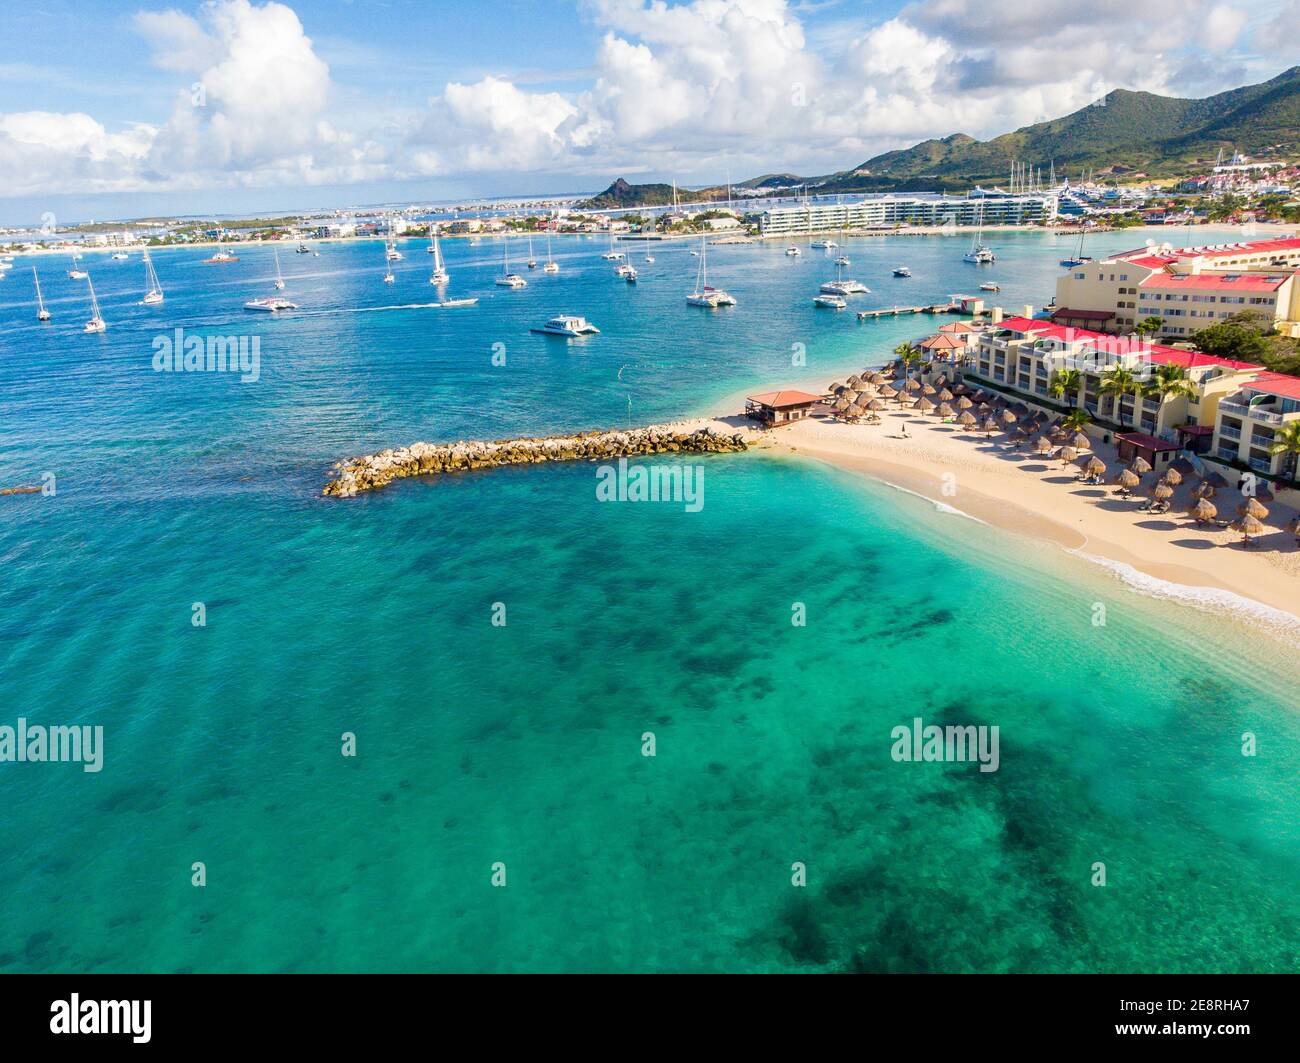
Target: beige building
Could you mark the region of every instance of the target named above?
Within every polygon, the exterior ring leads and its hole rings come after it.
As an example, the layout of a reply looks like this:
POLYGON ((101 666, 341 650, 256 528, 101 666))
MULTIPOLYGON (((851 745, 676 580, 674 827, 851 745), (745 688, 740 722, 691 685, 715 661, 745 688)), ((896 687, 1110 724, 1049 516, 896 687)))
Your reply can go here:
POLYGON ((1169 245, 1148 247, 1108 258, 1085 261, 1057 279, 1055 324, 1125 333, 1150 316, 1163 319, 1159 335, 1183 338, 1242 311, 1256 310, 1270 317, 1281 334, 1300 338, 1300 239, 1280 239, 1244 243, 1174 249, 1169 245))

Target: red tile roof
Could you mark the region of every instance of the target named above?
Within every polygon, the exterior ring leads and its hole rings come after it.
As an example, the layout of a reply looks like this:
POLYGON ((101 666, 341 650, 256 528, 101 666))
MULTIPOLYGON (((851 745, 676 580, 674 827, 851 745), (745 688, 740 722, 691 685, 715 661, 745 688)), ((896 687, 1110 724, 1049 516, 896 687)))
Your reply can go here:
POLYGON ((1134 432, 1116 434, 1116 439, 1129 442, 1143 449, 1154 452, 1172 451, 1182 449, 1179 443, 1161 439, 1144 433, 1134 432))
POLYGON ((797 390, 781 390, 748 397, 748 401, 773 408, 785 408, 823 401, 823 396, 811 394, 797 390))
POLYGON ((1162 271, 1152 274, 1141 281, 1139 286, 1166 289, 1188 288, 1193 289, 1214 289, 1274 291, 1283 286, 1294 274, 1238 273, 1169 274, 1162 271))
POLYGON ((951 350, 962 349, 966 347, 965 341, 950 334, 945 333, 928 337, 919 344, 922 349, 929 350, 951 350))
POLYGON ((1244 383, 1243 387, 1289 398, 1300 399, 1300 378, 1277 373, 1264 373, 1244 383))
POLYGON ((1128 353, 1139 354, 1152 363, 1176 365, 1186 368, 1213 366, 1233 370, 1251 370, 1264 368, 1256 364, 1223 358, 1217 356, 1134 340, 1128 336, 1118 336, 1085 329, 1058 325, 1045 321, 1020 317, 1010 317, 993 327, 1066 341, 1086 341, 1089 346, 1099 351, 1119 354, 1128 353))

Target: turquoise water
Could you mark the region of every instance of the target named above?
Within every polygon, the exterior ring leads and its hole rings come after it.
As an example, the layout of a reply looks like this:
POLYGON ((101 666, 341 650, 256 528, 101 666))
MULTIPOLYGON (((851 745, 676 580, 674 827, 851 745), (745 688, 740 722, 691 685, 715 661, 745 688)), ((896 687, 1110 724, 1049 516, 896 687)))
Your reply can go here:
MULTIPOLYGON (((39 331, 10 276, 0 306, 0 473, 5 486, 57 473, 57 495, 0 498, 0 720, 104 725, 105 768, 0 763, 1 970, 569 970, 1289 970, 1300 954, 1295 668, 1266 643, 1188 609, 1140 598, 1087 566, 888 489, 817 468, 748 454, 705 461, 705 507, 597 503, 591 466, 550 466, 413 482, 343 504, 317 497, 329 463, 346 454, 418 438, 475 437, 681 416, 751 383, 780 383, 795 341, 832 374, 877 357, 917 324, 869 326, 804 307, 817 270, 767 247, 719 249, 717 279, 742 300, 735 313, 690 315, 678 304, 695 259, 666 248, 634 292, 611 279, 592 242, 556 247, 566 272, 513 294, 492 291, 493 246, 451 247, 452 294, 484 294, 474 310, 316 314, 322 308, 428 301, 424 255, 413 243, 396 293, 379 284, 378 245, 325 249, 320 259, 284 258, 299 316, 244 322, 237 305, 267 289, 269 255, 244 251, 236 267, 199 267, 195 251, 157 256, 168 299, 160 312, 126 305, 139 263, 91 265, 111 331, 84 338, 77 285, 48 273, 55 327, 39 331), (263 379, 247 386, 217 375, 160 376, 148 370, 154 334, 198 321, 218 332, 258 329, 263 379), (892 762, 890 729, 913 719, 1000 727, 1001 768, 892 762), (526 327, 558 311, 586 312, 604 332, 581 346, 527 335, 526 327), (1242 732, 1258 735, 1259 756, 1241 756, 1242 732), (207 886, 190 886, 192 862, 207 864, 207 886), (358 756, 340 756, 342 733, 356 734, 358 756), (791 887, 793 863, 807 865, 807 887, 791 887), (205 629, 189 622, 196 601, 208 607, 205 629), (507 344, 506 367, 489 363, 496 341, 507 344), (1107 886, 1091 886, 1093 863, 1106 864, 1107 886)), ((882 292, 885 266, 911 264, 924 302, 961 289, 960 242, 902 238, 854 245, 855 274, 882 292)), ((1041 297, 1062 251, 1046 237, 999 235, 998 280, 1041 297)))

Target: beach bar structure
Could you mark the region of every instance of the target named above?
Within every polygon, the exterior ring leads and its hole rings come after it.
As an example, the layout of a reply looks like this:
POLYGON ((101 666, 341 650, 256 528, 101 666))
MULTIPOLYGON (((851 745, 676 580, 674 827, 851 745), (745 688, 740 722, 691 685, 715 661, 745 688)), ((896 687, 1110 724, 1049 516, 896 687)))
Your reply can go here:
POLYGON ((808 417, 814 405, 823 401, 824 397, 797 390, 781 390, 747 397, 745 409, 746 416, 769 427, 790 423, 808 417))
POLYGON ((1152 468, 1159 471, 1173 461, 1182 448, 1179 443, 1138 432, 1118 433, 1115 438, 1119 459, 1123 463, 1128 464, 1138 457, 1144 458, 1152 468))

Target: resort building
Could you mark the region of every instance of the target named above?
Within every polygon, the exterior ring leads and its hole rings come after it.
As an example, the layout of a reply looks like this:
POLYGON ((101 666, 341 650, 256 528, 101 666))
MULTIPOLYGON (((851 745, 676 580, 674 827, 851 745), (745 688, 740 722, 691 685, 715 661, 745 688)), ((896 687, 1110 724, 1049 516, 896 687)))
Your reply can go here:
POLYGON ((1300 379, 1266 371, 1261 366, 1026 317, 995 318, 978 336, 977 342, 961 350, 929 352, 935 360, 953 362, 963 380, 987 384, 1054 407, 1084 407, 1097 422, 1094 428, 1109 442, 1126 442, 1156 465, 1178 450, 1248 468, 1274 478, 1286 472, 1287 457, 1269 452, 1278 427, 1300 419, 1300 379), (1161 367, 1178 367, 1189 388, 1159 395, 1147 387, 1158 382, 1161 367), (1131 372, 1136 386, 1120 395, 1103 390, 1103 382, 1115 367, 1131 372), (1073 389, 1056 396, 1051 385, 1064 377, 1077 383, 1073 389))
POLYGON ((980 195, 954 196, 937 193, 892 194, 886 193, 846 197, 836 202, 809 201, 803 204, 769 208, 756 216, 762 236, 910 225, 939 226, 944 225, 975 226, 982 221, 984 225, 1023 224, 1050 221, 1057 216, 1057 196, 1055 192, 1009 195, 990 192, 980 195))
POLYGON ((1130 331, 1149 316, 1162 319, 1161 336, 1186 338, 1220 320, 1245 311, 1257 311, 1269 317, 1281 334, 1300 338, 1300 239, 1276 239, 1251 242, 1176 249, 1167 244, 1144 248, 1103 259, 1083 261, 1057 280, 1054 319, 1057 324, 1079 326, 1117 333, 1130 331))

